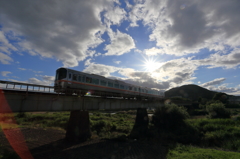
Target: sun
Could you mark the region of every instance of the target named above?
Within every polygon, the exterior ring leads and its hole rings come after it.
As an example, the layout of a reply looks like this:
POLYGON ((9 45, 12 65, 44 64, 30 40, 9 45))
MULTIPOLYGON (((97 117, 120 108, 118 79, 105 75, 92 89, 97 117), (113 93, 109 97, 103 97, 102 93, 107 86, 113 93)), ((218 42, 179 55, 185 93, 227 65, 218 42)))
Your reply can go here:
POLYGON ((153 59, 145 59, 144 63, 144 67, 147 72, 152 72, 159 68, 160 64, 153 59))

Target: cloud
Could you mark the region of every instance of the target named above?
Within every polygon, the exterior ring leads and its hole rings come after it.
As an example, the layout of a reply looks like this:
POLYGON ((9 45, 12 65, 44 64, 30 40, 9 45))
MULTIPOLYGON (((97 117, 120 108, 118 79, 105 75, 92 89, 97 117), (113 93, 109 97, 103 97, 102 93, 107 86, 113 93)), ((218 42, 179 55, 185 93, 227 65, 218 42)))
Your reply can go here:
POLYGON ((229 53, 225 55, 222 55, 221 52, 210 55, 210 57, 201 60, 197 60, 195 61, 199 63, 199 65, 209 65, 209 68, 219 67, 230 68, 234 68, 239 65, 240 65, 240 50, 239 48, 235 48, 234 50, 229 53))
POLYGON ((9 56, 0 52, 0 62, 3 64, 11 64, 9 63, 13 61, 13 59, 9 56))
POLYGON ((119 64, 122 62, 120 61, 114 61, 114 63, 119 64))
POLYGON ((195 79, 194 74, 195 70, 197 70, 198 66, 199 65, 197 65, 191 61, 191 58, 180 58, 182 59, 177 59, 168 61, 164 63, 157 69, 154 72, 158 78, 159 80, 172 82, 174 85, 179 84, 177 85, 181 84, 186 81, 195 79))
POLYGON ((152 48, 143 50, 145 51, 144 52, 144 53, 149 56, 153 56, 159 54, 163 54, 163 49, 159 49, 155 47, 152 48))
POLYGON ((0 53, 3 52, 1 53, 11 54, 11 51, 14 50, 14 51, 17 50, 15 46, 14 46, 10 43, 9 42, 7 38, 4 34, 4 32, 0 30, 0 44, 1 42, 0 49, 0 53))
POLYGON ((111 25, 120 25, 123 20, 126 19, 126 14, 125 10, 121 8, 118 6, 114 7, 113 7, 107 11, 106 12, 104 15, 104 20, 106 24, 111 25))
POLYGON ((28 69, 22 68, 17 68, 20 70, 24 70, 23 71, 28 69))
POLYGON ((7 77, 9 76, 7 75, 12 73, 9 71, 2 71, 1 74, 2 76, 7 77))
POLYGON ((192 53, 198 53, 201 49, 206 48, 217 51, 223 50, 225 45, 235 48, 239 46, 240 40, 238 37, 240 36, 240 19, 238 18, 240 15, 240 1, 231 1, 219 0, 216 4, 216 0, 203 1, 181 0, 164 0, 160 1, 156 0, 151 0, 147 1, 137 1, 129 14, 129 19, 131 22, 130 26, 134 27, 138 26, 136 22, 141 22, 148 27, 151 32, 150 37, 149 35, 150 40, 155 41, 158 47, 163 50, 158 52, 180 56, 192 53))
POLYGON ((221 84, 224 80, 225 82, 225 78, 218 78, 216 79, 215 79, 211 81, 201 84, 202 87, 208 87, 209 86, 221 84))
POLYGON ((233 95, 238 95, 239 97, 240 93, 240 89, 236 87, 232 88, 234 87, 230 87, 226 86, 229 84, 223 84, 221 85, 217 86, 219 87, 209 86, 208 89, 210 90, 218 92, 222 92, 233 95))
MULTIPOLYGON (((113 3, 113 2, 101 0, 95 1, 96 0, 82 1, 70 1, 64 0, 56 3, 54 0, 42 1, 33 1, 29 0, 22 2, 15 0, 11 0, 7 1, 0 1, 0 19, 3 32, 13 31, 17 35, 21 35, 24 39, 20 42, 18 42, 19 50, 27 52, 32 55, 38 55, 49 58, 54 57, 63 62, 64 66, 74 67, 78 65, 78 62, 84 60, 86 57, 91 56, 88 52, 88 48, 93 48, 102 43, 101 34, 104 32, 105 28, 102 24, 100 16, 101 12, 108 9, 113 3)), ((5 54, 5 58, 2 58, 3 54, 1 52, 0 57, 2 63, 7 63, 7 57, 5 54)), ((7 48, 11 48, 9 46, 5 45, 7 48)), ((10 59, 8 56, 8 62, 10 59)))
POLYGON ((27 82, 32 84, 45 85, 52 85, 54 81, 54 76, 46 76, 46 75, 41 78, 44 80, 40 80, 36 78, 29 78, 27 82))
POLYGON ((43 80, 52 82, 56 79, 55 78, 54 76, 49 76, 45 75, 41 78, 43 78, 43 80))
POLYGON ((100 64, 90 63, 83 71, 83 72, 92 73, 90 74, 95 74, 107 77, 111 75, 110 74, 117 71, 118 69, 117 67, 111 66, 100 64))
POLYGON ((112 42, 103 49, 107 51, 108 52, 103 55, 121 55, 130 51, 130 50, 135 48, 135 44, 133 38, 129 35, 125 33, 123 33, 118 30, 116 31, 118 32, 114 32, 110 31, 108 33, 110 37, 111 41, 112 42))

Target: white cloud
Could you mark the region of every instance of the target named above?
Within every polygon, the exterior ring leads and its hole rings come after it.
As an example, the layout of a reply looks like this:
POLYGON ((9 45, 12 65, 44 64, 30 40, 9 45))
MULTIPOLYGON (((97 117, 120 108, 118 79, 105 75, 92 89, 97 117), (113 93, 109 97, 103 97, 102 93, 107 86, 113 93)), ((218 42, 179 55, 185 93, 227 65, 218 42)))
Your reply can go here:
POLYGON ((9 56, 0 52, 0 62, 3 64, 11 64, 9 63, 13 61, 13 59, 9 56))
POLYGON ((206 87, 214 85, 218 85, 222 83, 224 80, 225 82, 225 78, 219 78, 215 79, 211 81, 201 84, 202 87, 206 87))
POLYGON ((12 73, 9 71, 2 71, 1 74, 2 76, 7 77, 9 76, 7 75, 12 73))
POLYGON ((225 83, 225 84, 220 85, 216 87, 212 86, 206 87, 209 89, 213 91, 219 92, 223 92, 231 95, 240 95, 240 89, 236 87, 230 87, 226 86, 229 85, 225 83))
MULTIPOLYGON (((32 55, 38 55, 49 58, 54 57, 63 62, 64 66, 74 67, 78 65, 78 62, 83 60, 87 57, 92 55, 88 53, 88 48, 94 48, 104 41, 100 38, 105 29, 105 28, 102 24, 100 14, 102 11, 107 10, 112 6, 113 2, 101 0, 95 1, 96 0, 82 1, 71 1, 65 0, 55 3, 55 0, 41 1, 29 1, 20 2, 16 0, 10 0, 8 1, 0 1, 0 20, 3 25, 3 32, 13 31, 16 35, 20 35, 27 39, 18 42, 19 47, 19 51, 25 51, 32 55)), ((0 54, 2 63, 8 63, 7 61, 7 57, 3 58, 1 57, 5 54, 0 54)), ((9 49, 11 46, 4 45, 9 49)), ((8 61, 10 61, 9 56, 8 61)))
POLYGON ((3 52, 1 53, 11 54, 11 52, 9 51, 14 50, 14 51, 18 49, 14 48, 16 47, 14 46, 10 43, 9 42, 7 38, 4 34, 4 32, 0 30, 0 44, 1 42, 0 49, 0 53, 3 52))
POLYGON ((22 68, 17 68, 20 70, 24 70, 23 71, 28 69, 22 68))
POLYGON ((200 60, 198 60, 194 61, 199 63, 199 65, 209 65, 209 68, 219 67, 223 67, 228 69, 230 68, 234 68, 239 65, 240 65, 240 50, 238 47, 231 52, 225 55, 223 55, 219 53, 217 53, 210 55, 210 57, 200 60))
POLYGON ((111 42, 110 44, 106 46, 104 50, 105 50, 108 52, 104 54, 106 55, 121 55, 130 51, 130 50, 135 48, 135 44, 133 38, 127 34, 125 33, 123 33, 118 30, 117 31, 116 33, 111 31, 108 32, 109 36, 110 36, 111 42))
POLYGON ((105 19, 104 20, 106 24, 111 25, 120 25, 121 22, 125 19, 126 19, 126 14, 125 10, 117 6, 115 7, 110 8, 112 9, 107 10, 107 11, 104 15, 105 19))
POLYGON ((120 61, 114 61, 114 63, 119 64, 122 62, 120 61))
POLYGON ((90 65, 91 63, 92 58, 91 60, 90 58, 86 60, 84 64, 86 66, 90 65))
POLYGON ((27 82, 32 84, 47 85, 53 85, 53 84, 55 77, 54 76, 50 76, 44 75, 43 77, 42 75, 42 80, 40 80, 36 78, 29 78, 27 82))
POLYGON ((146 55, 151 56, 159 54, 163 54, 163 52, 164 54, 163 49, 159 49, 155 47, 152 48, 143 50, 145 51, 144 52, 146 55))
POLYGON ((239 1, 232 1, 218 0, 216 4, 216 0, 203 1, 181 0, 161 0, 163 1, 155 0, 151 0, 147 1, 137 1, 133 8, 129 14, 129 19, 131 22, 131 26, 138 26, 136 22, 143 22, 144 25, 149 27, 152 32, 149 38, 157 43, 157 46, 163 50, 158 52, 180 56, 192 53, 198 53, 201 49, 206 48, 217 51, 223 50, 225 45, 233 47, 238 47, 240 42, 239 35, 240 37, 240 21, 239 17, 240 13, 239 7, 240 3, 239 1))
POLYGON ((107 77, 110 76, 111 73, 116 72, 119 68, 112 66, 105 65, 101 64, 90 63, 83 71, 84 72, 95 74, 96 74, 107 77))

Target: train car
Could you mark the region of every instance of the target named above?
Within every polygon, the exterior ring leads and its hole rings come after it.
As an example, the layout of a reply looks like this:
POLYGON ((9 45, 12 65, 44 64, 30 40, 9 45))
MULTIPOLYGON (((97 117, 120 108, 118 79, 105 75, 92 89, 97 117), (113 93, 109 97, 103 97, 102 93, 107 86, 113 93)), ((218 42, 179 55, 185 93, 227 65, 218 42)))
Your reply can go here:
POLYGON ((105 78, 106 77, 94 74, 90 74, 70 69, 66 68, 60 68, 56 70, 56 74, 54 86, 54 91, 57 93, 73 94, 74 93, 82 96, 88 94, 106 97, 113 97, 136 98, 162 98, 165 96, 162 92, 152 89, 145 87, 138 86, 126 83, 122 81, 105 78))

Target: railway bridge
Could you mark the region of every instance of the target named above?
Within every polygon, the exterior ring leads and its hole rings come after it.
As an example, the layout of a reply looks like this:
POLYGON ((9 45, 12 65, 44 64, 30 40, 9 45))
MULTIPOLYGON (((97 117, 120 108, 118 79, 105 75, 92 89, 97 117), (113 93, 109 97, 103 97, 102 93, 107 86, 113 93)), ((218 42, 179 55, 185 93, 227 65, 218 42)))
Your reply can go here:
MULTIPOLYGON (((144 100, 126 99, 113 97, 103 98, 96 96, 91 96, 87 95, 82 97, 76 95, 72 95, 58 94, 54 92, 54 88, 52 86, 48 86, 32 84, 25 83, 4 81, 0 81, 0 115, 7 114, 15 112, 26 112, 61 111, 71 111, 70 116, 67 128, 66 135, 66 140, 74 141, 83 140, 91 136, 90 128, 89 115, 89 110, 101 110, 105 111, 108 110, 115 111, 122 110, 137 109, 136 120, 135 127, 141 127, 141 121, 148 121, 147 108, 153 108, 160 105, 163 105, 163 100, 165 99, 152 101, 144 100)), ((4 122, 4 118, 0 118, 0 122, 4 122)), ((146 124, 143 126, 146 127, 146 124)))

